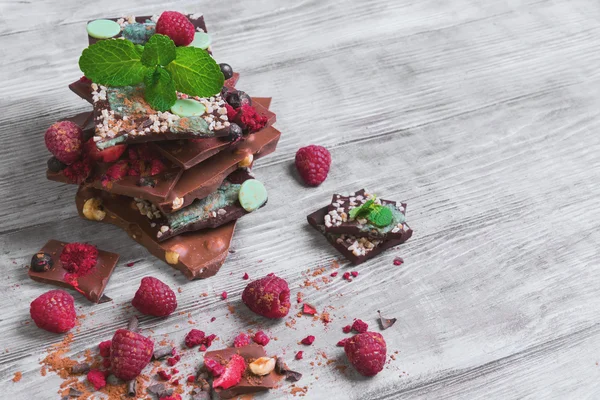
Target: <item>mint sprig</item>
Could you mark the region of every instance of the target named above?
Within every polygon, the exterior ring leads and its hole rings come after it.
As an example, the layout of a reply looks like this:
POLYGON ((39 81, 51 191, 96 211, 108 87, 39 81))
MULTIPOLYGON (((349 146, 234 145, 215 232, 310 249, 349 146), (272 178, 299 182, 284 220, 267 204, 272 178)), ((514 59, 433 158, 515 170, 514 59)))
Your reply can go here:
POLYGON ((389 225, 393 220, 393 212, 387 207, 379 204, 375 204, 375 200, 374 198, 367 201, 363 204, 350 210, 349 215, 350 219, 355 220, 360 217, 365 218, 372 224, 378 227, 384 227, 389 225))
POLYGON ((349 211, 349 215, 350 219, 356 219, 360 217, 365 216, 370 212, 371 208, 371 207, 374 203, 374 199, 370 199, 364 203, 360 206, 354 208, 349 211))
POLYGON ((154 34, 144 46, 134 45, 131 41, 118 39, 101 40, 84 50, 79 60, 79 66, 86 77, 98 84, 106 86, 130 86, 144 83, 145 87, 144 98, 152 108, 159 111, 166 111, 177 101, 176 90, 191 96, 209 97, 219 93, 224 83, 224 77, 217 62, 204 50, 193 47, 177 47, 167 35, 154 34))

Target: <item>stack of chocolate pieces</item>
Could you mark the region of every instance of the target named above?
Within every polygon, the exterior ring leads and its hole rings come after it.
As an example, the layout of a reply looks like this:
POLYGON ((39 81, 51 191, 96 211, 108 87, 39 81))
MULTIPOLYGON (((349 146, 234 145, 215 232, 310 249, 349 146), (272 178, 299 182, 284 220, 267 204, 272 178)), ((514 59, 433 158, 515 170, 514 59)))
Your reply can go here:
MULTIPOLYGON (((155 110, 148 102, 148 90, 139 85, 123 86, 105 86, 94 83, 85 76, 70 85, 70 90, 93 105, 93 111, 80 114, 53 125, 46 134, 46 146, 55 155, 48 162, 47 178, 51 180, 79 185, 76 202, 80 216, 87 219, 117 225, 151 253, 182 272, 190 279, 205 278, 216 274, 227 256, 237 219, 263 206, 268 199, 264 185, 253 177, 250 170, 255 160, 272 153, 276 148, 281 133, 274 128, 275 114, 269 111, 271 98, 252 97, 235 88, 239 76, 226 64, 219 64, 224 83, 220 92, 208 97, 193 96, 177 91, 175 104, 166 111, 155 110), (70 145, 78 140, 80 134, 82 146, 70 145)), ((155 33, 161 16, 129 17, 91 21, 88 25, 89 44, 120 38, 131 42, 141 52, 150 47, 149 42, 155 33)), ((187 46, 198 47, 211 54, 210 41, 202 15, 185 15, 195 29, 194 40, 187 46)), ((85 51, 79 65, 85 72, 84 55, 85 51)), ((156 71, 169 69, 157 66, 156 71)))
POLYGON ((412 236, 412 230, 406 222, 406 203, 399 203, 394 201, 381 199, 363 189, 349 195, 334 194, 329 205, 314 212, 307 216, 309 224, 325 236, 331 245, 356 266, 378 255, 388 249, 403 243, 412 236))

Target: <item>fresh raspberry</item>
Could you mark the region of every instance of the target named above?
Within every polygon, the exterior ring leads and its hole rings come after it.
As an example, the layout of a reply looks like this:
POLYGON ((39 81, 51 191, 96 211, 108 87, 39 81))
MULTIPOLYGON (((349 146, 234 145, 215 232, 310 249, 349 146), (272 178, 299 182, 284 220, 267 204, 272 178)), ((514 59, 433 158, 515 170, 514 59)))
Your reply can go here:
POLYGON ((268 118, 258 113, 254 107, 248 104, 244 104, 237 110, 237 114, 233 121, 241 127, 244 133, 253 133, 261 130, 267 124, 268 118))
POLYGON ((205 333, 202 331, 197 329, 193 329, 186 335, 185 340, 185 344, 188 348, 192 348, 203 343, 205 339, 205 333))
POLYGON ((60 256, 60 260, 64 269, 68 271, 68 272, 77 276, 83 276, 89 273, 97 264, 98 251, 96 247, 92 245, 81 243, 70 243, 64 246, 60 256))
POLYGON ((328 150, 321 146, 313 145, 312 145, 298 149, 295 158, 295 165, 301 177, 306 184, 310 186, 319 186, 326 178, 330 168, 331 160, 331 156, 328 150))
POLYGON ((170 315, 177 307, 177 302, 175 294, 168 285, 153 277, 144 277, 132 301, 132 305, 143 314, 148 315, 163 317, 170 315))
POLYGON ((346 342, 350 340, 350 338, 345 338, 341 340, 336 344, 336 346, 343 347, 345 346, 346 342))
POLYGON ((270 274, 265 277, 249 283, 244 290, 242 296, 242 301, 254 312, 259 315, 269 318, 283 318, 288 314, 290 306, 290 293, 288 285, 286 281, 272 274, 270 274))
POLYGON ((100 355, 103 357, 110 357, 111 340, 106 340, 108 341, 104 341, 99 344, 100 355))
POLYGON ((96 390, 99 390, 106 386, 106 379, 104 374, 101 370, 93 369, 88 372, 87 376, 87 380, 93 385, 96 390))
POLYGON ((154 348, 154 344, 152 340, 137 333, 124 329, 117 330, 112 339, 111 350, 111 357, 110 357, 113 374, 119 378, 126 381, 131 380, 138 376, 146 365, 150 362, 154 348))
POLYGON ((250 339, 248 335, 244 333, 239 333, 234 340, 234 347, 242 347, 250 344, 250 339))
POLYGON ((83 144, 83 131, 78 125, 70 121, 61 121, 52 125, 45 133, 45 142, 48 149, 58 160, 68 165, 73 163, 78 160, 81 156, 83 144))
POLYGON ((109 167, 104 175, 101 179, 102 185, 106 187, 110 183, 116 181, 121 180, 127 176, 129 168, 129 162, 126 160, 121 160, 109 167))
POLYGON ((222 364, 215 360, 210 358, 205 358, 204 361, 205 366, 207 370, 211 373, 214 378, 218 377, 224 373, 225 372, 225 368, 222 364))
POLYGON ((127 145, 123 144, 120 144, 101 150, 96 146, 96 141, 95 143, 92 137, 84 145, 84 153, 90 158, 95 161, 109 163, 116 162, 127 149, 127 145))
POLYGON ((92 166, 88 158, 83 160, 77 161, 72 164, 68 166, 62 171, 67 180, 72 183, 81 184, 90 174, 92 170, 92 166))
POLYGON ((365 376, 374 376, 383 369, 386 358, 386 344, 382 335, 374 332, 364 332, 356 335, 348 339, 344 346, 345 352, 350 362, 359 373, 365 376))
POLYGON ((315 339, 315 336, 311 335, 308 336, 301 340, 301 343, 307 345, 312 345, 315 339))
POLYGON ((355 319, 352 325, 352 330, 353 330, 359 333, 363 333, 367 332, 368 328, 368 324, 363 321, 359 319, 355 319))
POLYGON ((305 303, 304 305, 303 303, 303 311, 302 309, 303 314, 314 315, 318 312, 317 311, 314 307, 310 305, 305 303))
POLYGON ((297 360, 299 360, 303 359, 303 351, 298 351, 295 356, 296 361, 297 360))
POLYGON ((213 388, 218 388, 227 389, 238 384, 242 377, 242 375, 246 368, 246 366, 244 358, 237 354, 233 354, 227 364, 224 371, 218 378, 214 380, 213 384, 213 388))
POLYGON ((154 176, 159 174, 165 171, 167 168, 163 162, 161 160, 157 159, 153 159, 151 162, 150 172, 150 176, 154 176))
POLYGON ((344 333, 348 333, 351 332, 352 328, 352 326, 350 325, 345 326, 343 327, 343 331, 344 333))
POLYGON ((265 346, 269 343, 270 339, 263 331, 259 331, 257 332, 256 332, 253 338, 254 342, 260 345, 265 346))
POLYGON ((193 41, 195 34, 195 30, 194 26, 184 14, 174 11, 164 11, 158 19, 156 26, 156 33, 165 35, 171 38, 176 46, 187 46, 193 41))
POLYGON ((68 331, 76 325, 76 316, 73 297, 65 291, 61 290, 51 290, 41 295, 32 302, 30 306, 30 314, 35 323, 39 328, 56 333, 63 333, 68 331))
POLYGON ((168 381, 172 378, 172 375, 167 372, 168 371, 163 370, 159 370, 157 373, 159 377, 163 380, 168 381))

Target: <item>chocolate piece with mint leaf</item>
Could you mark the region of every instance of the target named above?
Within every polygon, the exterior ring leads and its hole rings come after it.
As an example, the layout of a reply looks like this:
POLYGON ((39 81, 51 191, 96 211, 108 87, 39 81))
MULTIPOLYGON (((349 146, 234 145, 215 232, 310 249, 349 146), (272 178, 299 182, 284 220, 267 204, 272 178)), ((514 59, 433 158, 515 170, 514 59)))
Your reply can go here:
POLYGON ((364 237, 358 237, 353 235, 329 233, 325 231, 325 216, 328 215, 328 207, 326 206, 308 215, 307 218, 308 222, 313 228, 326 237, 330 244, 354 265, 360 264, 380 254, 387 249, 394 247, 403 243, 412 236, 412 229, 404 230, 400 237, 385 239, 375 239, 364 237))
POLYGON ((390 238, 402 238, 406 231, 410 230, 405 217, 406 204, 378 198, 372 194, 368 193, 363 189, 348 196, 334 194, 328 207, 324 222, 325 231, 329 233, 352 235, 358 237, 365 237, 381 239, 390 238))
POLYGON ((204 198, 196 200, 189 206, 171 214, 163 214, 151 203, 147 201, 136 199, 136 205, 141 214, 146 216, 156 224, 159 229, 156 234, 156 239, 161 242, 179 234, 209 228, 216 228, 250 213, 241 206, 239 199, 240 190, 243 183, 253 178, 246 169, 239 169, 229 175, 218 189, 204 198))

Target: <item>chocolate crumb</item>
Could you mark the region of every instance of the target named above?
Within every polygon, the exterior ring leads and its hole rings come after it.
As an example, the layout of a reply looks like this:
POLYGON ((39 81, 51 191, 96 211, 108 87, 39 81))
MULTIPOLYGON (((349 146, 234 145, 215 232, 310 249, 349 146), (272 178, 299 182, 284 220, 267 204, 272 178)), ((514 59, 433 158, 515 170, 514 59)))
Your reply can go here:
POLYGON ((158 398, 170 396, 173 392, 173 389, 168 389, 162 384, 155 384, 148 387, 147 386, 147 391, 151 394, 155 394, 158 398))
POLYGON ((285 372, 286 378, 286 379, 290 381, 295 382, 299 381, 302 377, 302 374, 298 372, 289 370, 285 372))
POLYGON ((105 295, 103 295, 100 299, 98 303, 99 304, 110 302, 112 301, 112 298, 109 297, 105 295))
POLYGON ((381 329, 384 330, 389 328, 394 325, 397 320, 396 318, 387 319, 382 317, 380 311, 378 310, 379 317, 379 321, 381 326, 381 329))
POLYGON ((173 352, 174 348, 172 347, 166 346, 168 347, 161 347, 154 351, 152 358, 155 360, 159 360, 167 356, 169 356, 173 354, 173 352))
POLYGON ((78 363, 71 368, 71 373, 74 374, 81 374, 86 373, 90 371, 91 367, 88 363, 78 363))

